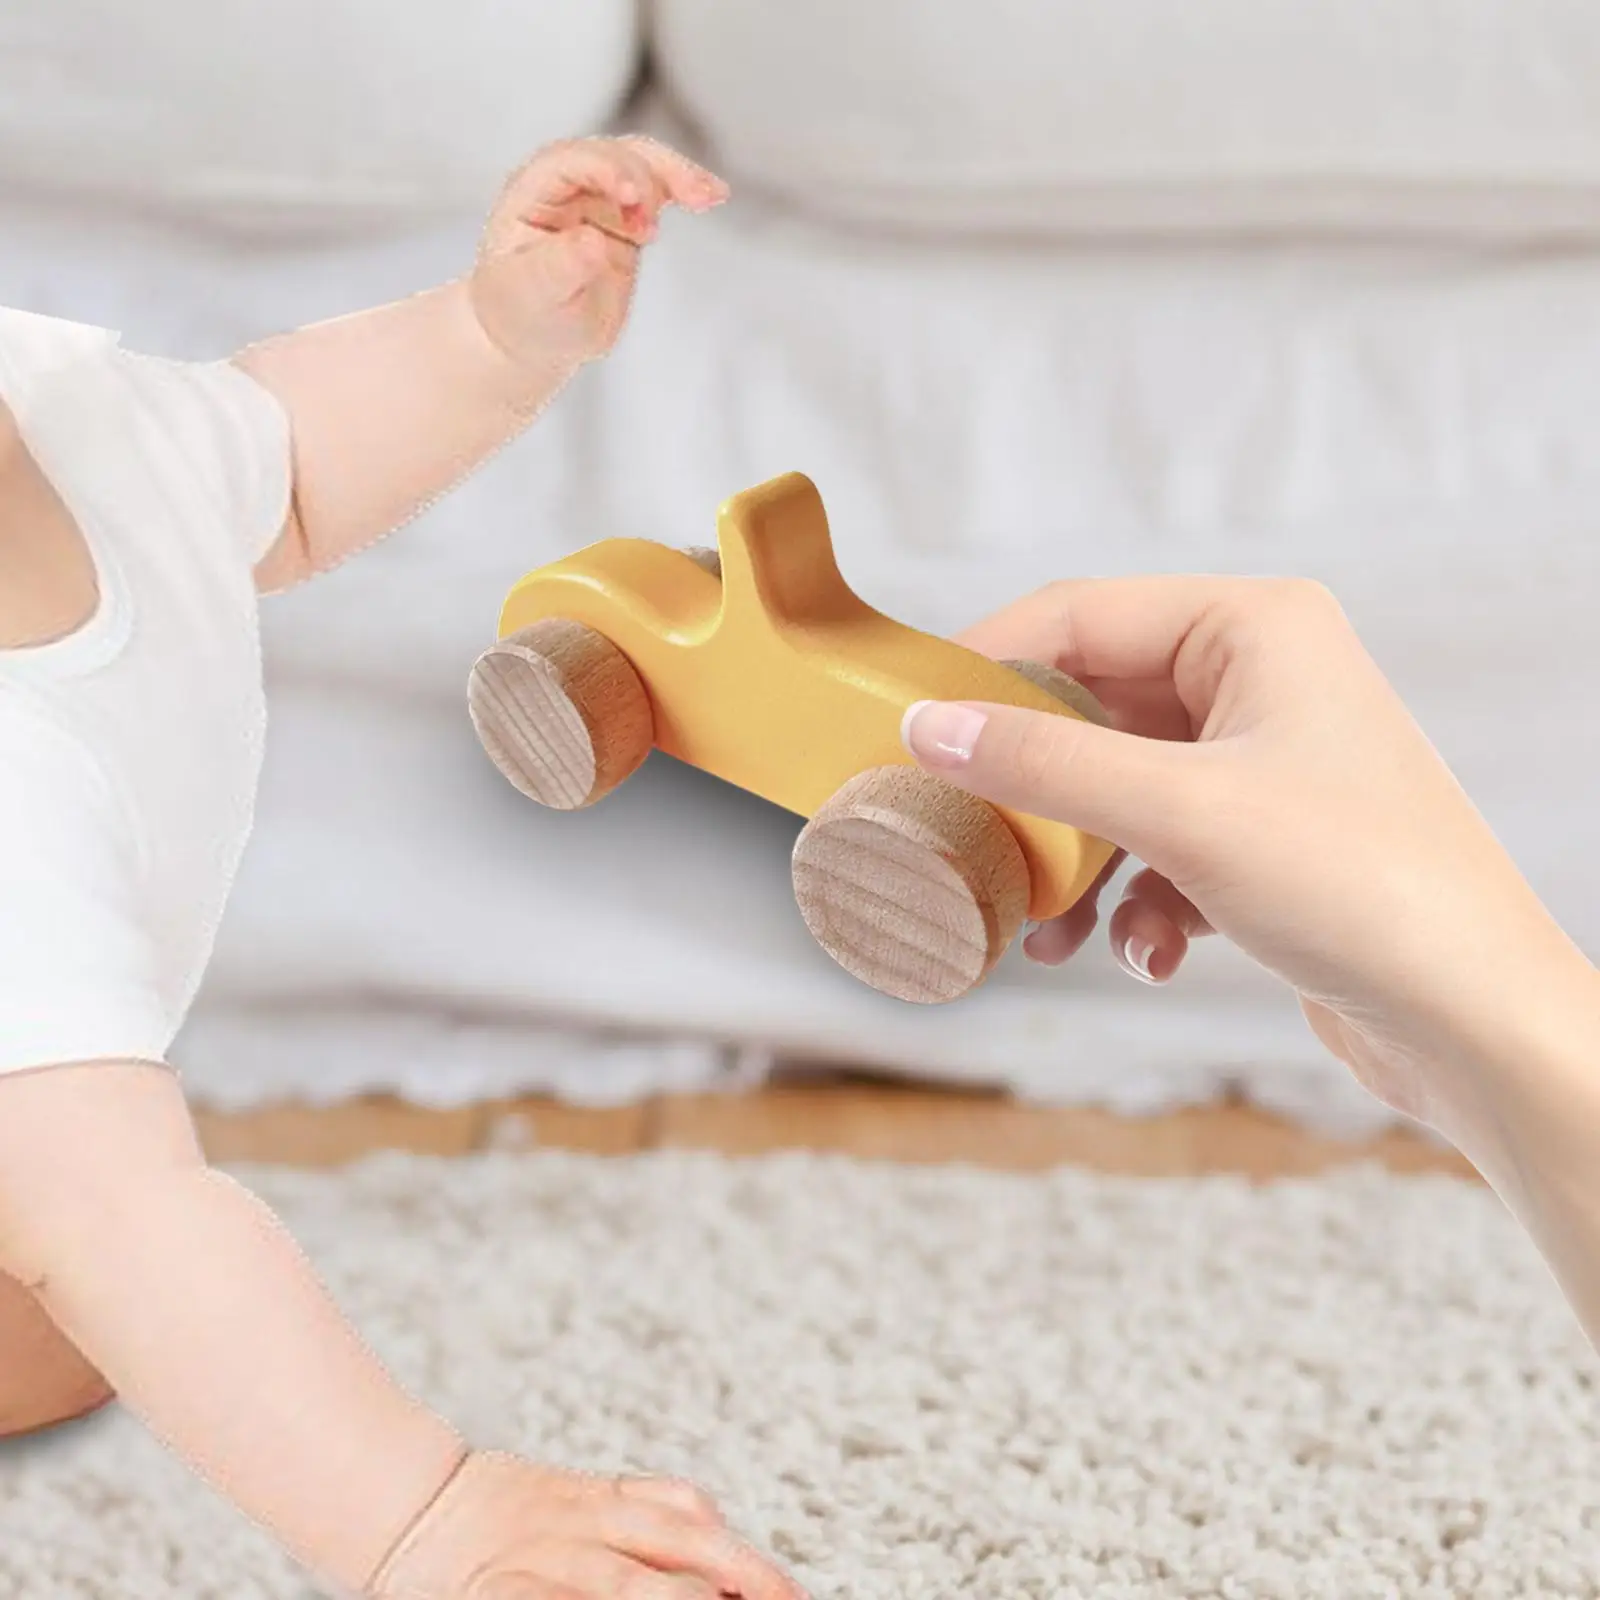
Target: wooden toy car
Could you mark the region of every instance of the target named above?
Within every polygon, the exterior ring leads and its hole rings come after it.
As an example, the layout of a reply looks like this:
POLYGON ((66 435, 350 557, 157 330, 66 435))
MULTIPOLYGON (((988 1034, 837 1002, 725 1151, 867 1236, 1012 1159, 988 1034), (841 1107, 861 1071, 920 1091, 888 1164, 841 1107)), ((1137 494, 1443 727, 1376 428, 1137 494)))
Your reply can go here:
POLYGON ((880 615, 851 591, 837 568, 822 500, 810 479, 792 472, 729 498, 718 512, 718 550, 682 550, 640 539, 606 540, 523 576, 503 604, 498 641, 477 660, 469 681, 469 713, 486 752, 515 788, 544 805, 572 810, 596 802, 630 776, 654 747, 809 819, 793 850, 793 879, 800 912, 816 940, 844 969, 886 994, 923 1004, 956 999, 984 981, 1026 918, 1047 920, 1078 900, 1111 856, 1111 846, 1063 824, 993 807, 915 766, 900 740, 903 715, 919 699, 977 700, 1103 720, 1098 702, 1064 673, 1034 663, 1000 663, 880 615))

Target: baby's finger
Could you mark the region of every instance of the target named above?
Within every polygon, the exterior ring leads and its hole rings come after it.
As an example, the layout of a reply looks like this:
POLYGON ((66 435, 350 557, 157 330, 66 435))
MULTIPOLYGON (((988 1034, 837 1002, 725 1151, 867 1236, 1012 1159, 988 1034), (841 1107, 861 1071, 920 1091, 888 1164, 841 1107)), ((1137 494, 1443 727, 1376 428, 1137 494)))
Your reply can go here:
POLYGON ((708 209, 726 200, 731 192, 726 182, 680 153, 646 136, 634 136, 622 140, 647 164, 672 200, 690 210, 698 211, 708 209))
POLYGON ((697 1485, 683 1480, 645 1477, 623 1477, 614 1480, 615 1492, 625 1497, 648 1501, 668 1507, 696 1521, 710 1525, 722 1525, 725 1520, 714 1499, 697 1485))
MULTIPOLYGON (((587 1600, 614 1600, 625 1595, 630 1600, 722 1600, 714 1583, 696 1575, 655 1570, 601 1545, 573 1541, 551 1544, 540 1554, 539 1577, 560 1586, 561 1594, 581 1595, 587 1600)), ((524 1590, 506 1587, 503 1600, 523 1600, 524 1590)), ((485 1600, 502 1600, 491 1582, 484 1592, 485 1600)), ((543 1598, 546 1588, 525 1591, 543 1598)))
POLYGON ((561 149, 555 169, 578 189, 610 197, 624 207, 641 207, 654 219, 670 192, 649 163, 623 139, 582 141, 561 149))
POLYGON ((547 232, 570 231, 579 227, 588 226, 616 240, 638 247, 653 242, 659 233, 659 221, 644 208, 637 206, 624 207, 607 197, 585 192, 560 204, 529 204, 518 208, 517 221, 526 226, 547 232))
POLYGON ((711 1526, 679 1516, 662 1507, 620 1496, 593 1506, 593 1534, 616 1551, 661 1571, 696 1575, 714 1584, 721 1593, 740 1596, 742 1600, 804 1600, 798 1588, 773 1565, 724 1526, 711 1526))
POLYGON ((521 210, 531 213, 566 207, 584 195, 604 197, 626 213, 635 211, 653 223, 668 193, 649 164, 621 140, 586 140, 553 145, 534 159, 512 185, 510 200, 521 210))

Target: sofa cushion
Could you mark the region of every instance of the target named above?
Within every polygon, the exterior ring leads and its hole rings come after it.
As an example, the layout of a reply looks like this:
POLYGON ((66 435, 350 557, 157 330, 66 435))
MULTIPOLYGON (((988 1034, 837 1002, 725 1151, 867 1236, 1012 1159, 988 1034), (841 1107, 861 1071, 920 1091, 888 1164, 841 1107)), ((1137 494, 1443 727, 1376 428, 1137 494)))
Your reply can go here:
POLYGON ((165 0, 160 28, 127 0, 34 0, 0 8, 0 171, 6 187, 71 200, 93 199, 254 229, 346 227, 464 209, 485 211, 510 167, 546 139, 591 132, 613 116, 638 67, 637 0, 522 0, 513 8, 494 0, 283 0, 240 6, 204 0, 165 0))
POLYGON ((705 135, 708 153, 732 179, 785 194, 835 217, 900 225, 1055 234, 1089 231, 1438 230, 1493 236, 1600 234, 1600 9, 1589 0, 1392 0, 1378 8, 1326 0, 1011 0, 810 0, 803 6, 776 0, 657 0, 652 33, 663 83, 705 135))

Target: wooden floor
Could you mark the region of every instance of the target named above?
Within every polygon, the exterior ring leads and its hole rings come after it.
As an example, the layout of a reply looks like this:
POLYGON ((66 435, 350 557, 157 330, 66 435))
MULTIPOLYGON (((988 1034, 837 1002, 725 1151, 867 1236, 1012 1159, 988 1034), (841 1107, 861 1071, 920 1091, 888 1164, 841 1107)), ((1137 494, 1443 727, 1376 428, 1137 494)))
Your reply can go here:
POLYGON ((331 1109, 287 1107, 234 1116, 199 1113, 201 1134, 212 1160, 328 1167, 386 1148, 452 1156, 496 1146, 554 1147, 611 1156, 671 1147, 703 1148, 738 1155, 798 1148, 913 1163, 961 1163, 1023 1171, 1068 1163, 1141 1176, 1234 1172, 1260 1179, 1320 1171, 1342 1163, 1372 1160, 1399 1171, 1435 1171, 1476 1178, 1464 1159, 1402 1132, 1358 1144, 1318 1138, 1254 1109, 1233 1104, 1135 1121, 1096 1111, 1025 1108, 1001 1096, 933 1091, 846 1080, 765 1089, 742 1095, 664 1098, 618 1110, 586 1110, 536 1100, 490 1104, 443 1113, 387 1100, 366 1100, 331 1109))

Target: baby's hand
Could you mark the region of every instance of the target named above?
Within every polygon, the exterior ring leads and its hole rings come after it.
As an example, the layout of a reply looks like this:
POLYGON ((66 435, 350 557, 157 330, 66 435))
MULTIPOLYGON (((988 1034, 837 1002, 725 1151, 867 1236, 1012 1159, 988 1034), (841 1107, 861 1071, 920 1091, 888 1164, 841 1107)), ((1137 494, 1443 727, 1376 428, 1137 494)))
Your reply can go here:
POLYGON ((375 1600, 607 1600, 625 1596, 640 1600, 805 1600, 799 1588, 729 1531, 712 1502, 695 1487, 667 1480, 597 1478, 539 1469, 510 1456, 474 1453, 468 1459, 378 1573, 368 1591, 375 1600))
POLYGON ((471 283, 473 304, 487 334, 500 350, 521 365, 560 366, 594 360, 611 350, 624 325, 632 297, 641 247, 657 237, 659 212, 670 202, 699 213, 721 203, 729 195, 726 184, 684 157, 645 137, 567 141, 544 148, 511 178, 490 216, 471 283))

